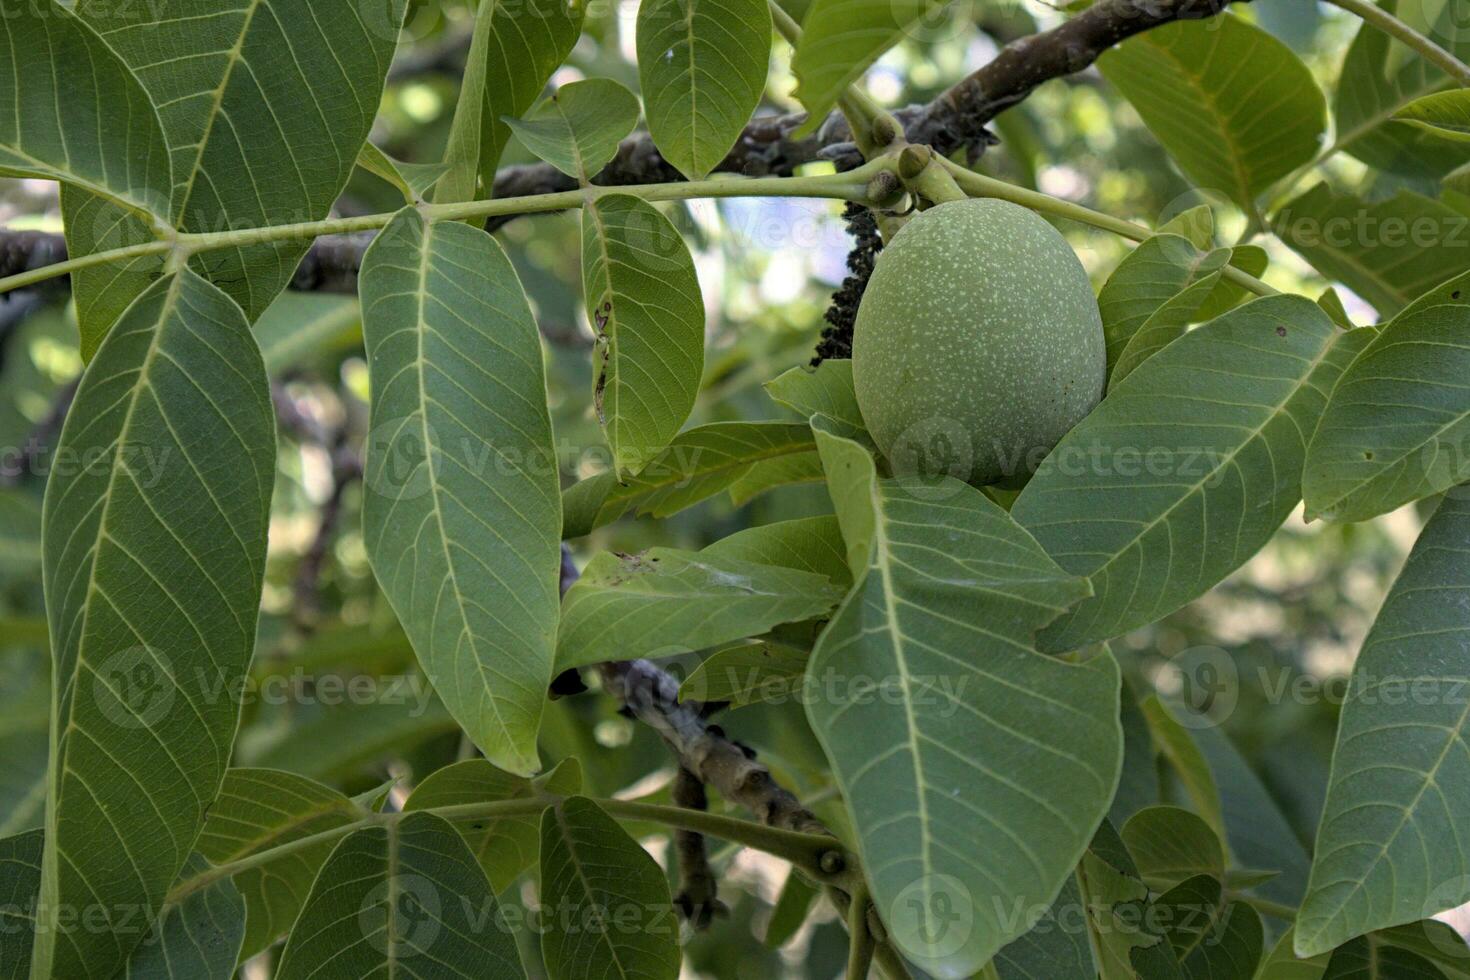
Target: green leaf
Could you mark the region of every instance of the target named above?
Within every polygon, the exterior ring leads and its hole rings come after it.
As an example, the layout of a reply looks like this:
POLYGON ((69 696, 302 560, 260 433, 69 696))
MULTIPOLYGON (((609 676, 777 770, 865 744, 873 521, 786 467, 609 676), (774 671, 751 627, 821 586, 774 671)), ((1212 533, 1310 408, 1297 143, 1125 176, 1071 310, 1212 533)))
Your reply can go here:
POLYGON ((1404 319, 1428 307, 1451 305, 1470 306, 1470 272, 1464 272, 1425 292, 1396 315, 1395 320, 1404 319))
POLYGON ((1207 252, 1213 248, 1215 227, 1213 211, 1209 204, 1194 207, 1182 212, 1157 229, 1157 236, 1174 235, 1182 237, 1189 241, 1197 250, 1207 252))
POLYGON ((412 204, 421 201, 450 168, 449 163, 417 164, 404 162, 390 156, 370 141, 364 141, 356 162, 357 166, 392 184, 404 195, 405 203, 412 204))
POLYGON ((282 769, 318 779, 379 778, 385 760, 399 759, 425 742, 451 732, 459 735, 461 728, 418 673, 389 678, 373 700, 346 699, 299 723, 283 726, 261 742, 241 747, 240 763, 256 767, 282 769))
POLYGON ((762 463, 797 456, 817 456, 809 425, 783 422, 719 422, 696 427, 679 434, 635 476, 620 484, 612 472, 596 475, 570 487, 564 496, 564 534, 569 539, 583 536, 636 508, 637 512, 662 519, 728 489, 762 463))
POLYGON ((1157 695, 1149 695, 1140 703, 1140 709, 1161 756, 1172 766, 1195 810, 1218 837, 1223 837, 1226 830, 1219 790, 1208 762, 1188 730, 1157 695))
POLYGON ((1322 976, 1322 980, 1445 980, 1445 975, 1430 961, 1414 953, 1394 947, 1378 947, 1367 938, 1359 938, 1344 945, 1333 953, 1322 976))
POLYGON ((1097 959, 1097 967, 1102 980, 1180 980, 1183 976, 1174 948, 1160 929, 1161 923, 1150 902, 1150 894, 1124 844, 1110 823, 1103 821, 1077 867, 1077 878, 1088 928, 1097 959))
MULTIPOLYGON (((471 759, 434 771, 416 788, 404 804, 404 812, 501 800, 532 798, 543 789, 563 796, 581 791, 581 771, 576 759, 565 760, 547 774, 534 780, 504 772, 482 759, 471 759)), ((510 887, 523 871, 536 862, 539 848, 539 814, 492 816, 455 817, 452 821, 490 880, 492 889, 498 894, 510 887)))
MULTIPOLYGON (((232 879, 224 878, 191 893, 182 902, 166 906, 146 937, 135 949, 120 980, 229 980, 233 977, 246 928, 246 904, 232 879)), ((186 874, 208 871, 209 863, 194 853, 184 868, 186 874)))
POLYGON ((1460 489, 1447 495, 1424 531, 1382 608, 1358 658, 1342 715, 1309 889, 1297 921, 1296 949, 1305 956, 1323 952, 1373 929, 1419 920, 1470 900, 1470 857, 1462 843, 1456 801, 1470 790, 1467 744, 1470 727, 1463 643, 1470 632, 1470 504, 1460 489))
POLYGON ((463 840, 448 822, 431 813, 411 813, 349 834, 338 843, 321 869, 274 972, 278 980, 304 980, 311 977, 428 976, 447 978, 525 978, 514 936, 502 917, 488 881, 463 840))
POLYGON ((1462 141, 1470 140, 1470 93, 1463 89, 1457 89, 1425 96, 1407 105, 1394 115, 1394 119, 1414 123, 1462 141))
POLYGON ((239 713, 236 695, 253 650, 265 560, 268 517, 275 470, 275 420, 261 357, 239 308, 223 293, 188 270, 156 282, 125 313, 84 374, 57 451, 98 465, 53 473, 46 491, 44 580, 53 651, 52 753, 46 826, 48 833, 34 969, 39 976, 111 975, 141 936, 113 921, 113 916, 156 912, 187 857, 230 759, 239 713), (109 927, 84 930, 59 929, 58 909, 98 908, 109 927))
POLYGON ((1118 383, 1147 358, 1180 336, 1215 290, 1231 257, 1230 248, 1203 252, 1181 236, 1162 233, 1147 240, 1125 258, 1103 288, 1098 298, 1107 342, 1110 387, 1118 383))
POLYGON ((1362 521, 1443 491, 1470 477, 1470 458, 1465 452, 1470 430, 1470 386, 1464 382, 1470 366, 1470 305, 1427 307, 1391 322, 1364 348, 1338 382, 1309 448, 1303 480, 1308 518, 1319 516, 1336 521, 1362 521))
POLYGON ((1318 298, 1318 304, 1338 326, 1345 330, 1352 330, 1356 328, 1349 315, 1337 290, 1330 287, 1318 298))
POLYGON ((672 549, 655 548, 637 555, 596 554, 563 600, 556 661, 558 670, 604 661, 663 656, 706 648, 765 631, 776 625, 813 618, 832 610, 842 593, 825 575, 672 549))
POLYGON ((704 305, 693 261, 679 232, 655 207, 631 195, 602 195, 584 205, 581 228, 582 278, 586 309, 596 335, 594 405, 612 452, 615 473, 632 476, 647 467, 676 436, 692 409, 702 376, 704 357, 704 305))
POLYGON ((777 403, 794 411, 806 420, 816 413, 840 424, 841 428, 833 431, 848 438, 855 438, 866 434, 866 426, 857 403, 853 381, 852 361, 848 359, 826 359, 814 368, 802 367, 792 368, 764 385, 767 394, 777 403))
POLYGON ((1271 220, 1276 234, 1327 278, 1342 282, 1388 318, 1427 290, 1464 271, 1462 252, 1470 234, 1470 218, 1439 202, 1404 190, 1388 200, 1371 203, 1349 195, 1336 193, 1323 182, 1285 206, 1271 220))
POLYGON ((758 462, 729 486, 729 498, 733 506, 742 507, 751 500, 768 491, 780 487, 800 484, 824 482, 824 474, 815 451, 758 462))
POLYGON ((787 644, 774 638, 766 638, 748 642, 740 642, 718 650, 703 660, 679 687, 679 699, 709 702, 729 702, 732 708, 758 703, 790 699, 799 691, 811 653, 809 648, 787 644))
POLYGON ((802 23, 802 35, 792 57, 791 68, 797 79, 797 87, 794 93, 808 112, 808 120, 796 131, 798 136, 811 134, 824 122, 848 85, 858 82, 870 66, 922 19, 942 9, 946 4, 938 0, 813 0, 802 23))
POLYGON ((1183 976, 1192 980, 1252 980, 1263 951, 1264 933, 1259 914, 1244 902, 1230 902, 1225 899, 1221 879, 1207 875, 1199 875, 1188 879, 1157 898, 1154 903, 1179 962, 1183 976))
POLYGON ((1329 956, 1325 955, 1303 959, 1297 957, 1293 949, 1295 932, 1294 927, 1286 930, 1262 962, 1254 980, 1320 980, 1327 967, 1329 956))
POLYGON ((42 876, 43 832, 40 828, 0 839, 0 934, 6 937, 0 944, 0 977, 4 980, 25 980, 29 977, 34 931, 35 902, 42 876))
POLYGON ((839 524, 834 516, 823 516, 790 520, 749 528, 726 537, 704 548, 700 554, 712 558, 730 559, 789 568, 824 576, 833 582, 844 587, 851 584, 851 574, 846 562, 844 544, 839 524))
MULTIPOLYGON (((227 772, 219 794, 206 819, 196 845, 200 854, 215 866, 231 863, 265 850, 355 822, 367 814, 339 791, 300 775, 273 769, 233 768, 227 772)), ((243 942, 239 944, 241 959, 253 956, 286 934, 296 917, 317 873, 334 845, 327 840, 241 872, 232 878, 244 901, 243 942)))
POLYGON ((979 491, 952 479, 917 489, 908 481, 876 479, 871 458, 860 446, 818 428, 817 436, 846 540, 864 547, 859 579, 819 640, 808 669, 813 676, 838 680, 805 706, 847 802, 876 905, 897 945, 922 968, 948 976, 971 973, 1031 926, 1031 917, 1006 910, 1044 908, 1054 900, 1113 798, 1121 759, 1118 665, 1107 654, 1076 665, 1033 652, 1031 634, 1087 592, 1084 585, 1055 566, 1031 537, 979 491), (970 925, 951 934, 927 918, 946 908, 970 925))
POLYGON ((637 20, 637 57, 640 85, 646 104, 649 132, 663 157, 689 179, 702 179, 718 166, 740 135, 764 93, 771 43, 772 19, 767 0, 650 0, 640 5, 637 20))
POLYGON ((597 175, 613 158, 620 142, 636 127, 639 114, 638 99, 622 85, 607 78, 595 78, 564 84, 535 109, 520 119, 505 115, 503 120, 530 151, 571 177, 586 181, 597 175))
MULTIPOLYGON (((1255 298, 1255 294, 1245 287, 1222 276, 1211 295, 1194 315, 1194 321, 1207 322, 1222 315, 1245 301, 1255 298)), ((1270 260, 1269 255, 1263 247, 1252 245, 1238 245, 1231 249, 1230 265, 1252 276, 1259 277, 1266 273, 1270 260)))
POLYGON ((1329 355, 1340 332, 1319 307, 1301 297, 1281 296, 1257 300, 1185 335, 1137 368, 1055 448, 1013 506, 1011 513, 1068 572, 1089 577, 1094 593, 1040 635, 1043 650, 1071 650, 1152 623, 1207 591, 1261 548, 1297 505, 1306 439, 1342 366, 1329 355))
POLYGON ((0 29, 8 55, 7 90, 11 93, 0 106, 0 175, 35 177, 63 181, 102 196, 147 219, 167 218, 173 177, 162 125, 142 84, 111 48, 70 10, 56 3, 26 4, 7 12, 0 29))
POLYGON ((587 5, 576 0, 530 0, 514 3, 498 0, 481 0, 444 160, 449 168, 436 193, 436 203, 474 200, 479 194, 475 186, 477 175, 485 197, 490 195, 501 154, 512 133, 502 117, 518 117, 532 107, 555 70, 564 63, 580 36, 587 5))
POLYGON ((1289 47, 1259 28, 1231 14, 1215 18, 1174 22, 1138 35, 1104 54, 1097 62, 1102 73, 1133 105, 1154 135, 1197 186, 1223 192, 1249 215, 1255 214, 1255 198, 1269 186, 1316 156, 1326 127, 1326 100, 1308 69, 1289 47), (1243 77, 1243 66, 1249 65, 1249 77, 1243 77))
POLYGON ((1055 902, 1030 930, 1000 950, 991 963, 999 980, 1095 980, 1097 971, 1087 932, 1082 926, 1086 912, 1075 876, 1068 876, 1055 902))
MULTIPOLYGON (((184 0, 142 7, 121 18, 112 0, 79 0, 77 10, 132 69, 155 103, 172 160, 173 204, 163 215, 179 231, 198 233, 325 219, 350 175, 378 108, 387 70, 394 52, 407 0, 390 0, 366 10, 355 0, 321 0, 308 4, 258 0, 224 8, 215 0, 184 0)), ((201 253, 189 267, 219 285, 255 320, 287 284, 311 241, 300 238, 201 253)), ((102 265, 72 277, 86 358, 123 309, 164 270, 162 255, 118 266, 102 265)), ((70 191, 62 197, 69 252, 77 255, 152 238, 149 229, 116 207, 70 191)))
POLYGON ((493 764, 524 775, 539 768, 535 743, 553 658, 559 599, 560 531, 559 491, 539 335, 533 314, 510 262, 499 245, 484 231, 459 223, 427 224, 414 208, 405 208, 378 237, 364 257, 360 283, 371 385, 371 431, 365 455, 364 538, 370 562, 434 687, 451 713, 493 764))
MULTIPOLYGON (((1334 103, 1337 146, 1377 170, 1412 178, 1439 178, 1465 161, 1464 145, 1442 134, 1395 118, 1402 107, 1453 84, 1443 71, 1412 52, 1373 25, 1363 24, 1344 59, 1334 103)), ((1445 4, 1428 34, 1462 60, 1470 56, 1470 36, 1456 3, 1445 4)), ((1425 0, 1378 0, 1386 10, 1408 16, 1422 11, 1425 0)))
POLYGON ((612 975, 657 980, 674 980, 679 974, 678 924, 673 912, 667 879, 650 855, 592 801, 575 795, 545 810, 541 823, 541 902, 559 914, 548 918, 540 942, 550 980, 582 980, 612 975))
POLYGON ((1210 825, 1194 813, 1174 806, 1150 806, 1132 816, 1122 830, 1121 836, 1135 862, 1141 876, 1154 890, 1163 891, 1197 875, 1206 875, 1222 882, 1225 878, 1225 856, 1219 839, 1210 825))

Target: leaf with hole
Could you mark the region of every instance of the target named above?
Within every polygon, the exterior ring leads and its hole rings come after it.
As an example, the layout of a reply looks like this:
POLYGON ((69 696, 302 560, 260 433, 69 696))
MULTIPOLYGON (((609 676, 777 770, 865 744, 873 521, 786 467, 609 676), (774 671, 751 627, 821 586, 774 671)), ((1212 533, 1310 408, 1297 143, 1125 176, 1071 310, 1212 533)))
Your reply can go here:
POLYGON ((598 197, 584 205, 581 224, 583 293, 589 320, 594 325, 596 341, 593 404, 613 455, 613 472, 630 477, 648 467, 675 438, 692 410, 704 368, 705 309, 690 250, 675 227, 655 207, 631 195, 613 194, 598 197))

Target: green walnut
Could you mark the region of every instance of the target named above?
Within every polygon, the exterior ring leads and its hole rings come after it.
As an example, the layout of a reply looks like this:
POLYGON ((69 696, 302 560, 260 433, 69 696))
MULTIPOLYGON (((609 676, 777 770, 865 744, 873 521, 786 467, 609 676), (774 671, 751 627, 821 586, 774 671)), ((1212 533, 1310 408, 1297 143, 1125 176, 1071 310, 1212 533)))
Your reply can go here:
POLYGON ((1017 485, 1033 472, 1049 450, 1101 400, 1106 380, 1106 348, 1099 308, 1085 270, 1062 236, 1032 210, 999 200, 966 200, 940 204, 912 219, 881 253, 858 310, 853 339, 853 373, 857 400, 870 434, 897 474, 952 475, 975 485, 1017 485))

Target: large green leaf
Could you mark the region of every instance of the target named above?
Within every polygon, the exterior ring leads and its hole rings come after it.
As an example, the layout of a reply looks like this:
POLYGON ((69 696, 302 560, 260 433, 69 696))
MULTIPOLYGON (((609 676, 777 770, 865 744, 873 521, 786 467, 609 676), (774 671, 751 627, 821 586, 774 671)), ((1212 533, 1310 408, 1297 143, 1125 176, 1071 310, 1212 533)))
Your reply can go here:
MULTIPOLYGON (((1445 74, 1371 24, 1363 24, 1344 59, 1334 103, 1337 145, 1373 168, 1406 177, 1435 178, 1443 175, 1465 161, 1465 145, 1395 117, 1405 105, 1453 84, 1445 74)), ((1470 30, 1457 3, 1442 4, 1429 35, 1460 58, 1470 57, 1470 30)), ((1410 16, 1426 11, 1426 0, 1378 0, 1386 10, 1410 16)))
POLYGON ((1437 201, 1406 190, 1385 201, 1371 203, 1347 194, 1338 194, 1323 182, 1289 203, 1271 218, 1276 234, 1325 276, 1343 283, 1389 317, 1429 289, 1464 271, 1463 251, 1470 240, 1470 218, 1437 201))
POLYGON ((667 879, 649 854, 592 801, 576 795, 544 811, 541 824, 541 901, 558 915, 548 918, 540 942, 550 980, 589 980, 611 976, 658 980, 674 980, 679 974, 678 926, 672 908, 667 879))
POLYGON ((557 618, 560 521, 559 492, 538 328, 512 264, 498 244, 484 231, 459 223, 427 224, 414 208, 405 208, 378 237, 364 258, 360 286, 372 391, 371 432, 365 462, 364 536, 369 559, 427 674, 451 713, 492 763, 522 775, 537 770, 536 737, 552 665, 557 618))
POLYGON ((390 819, 379 825, 354 831, 340 841, 322 866, 274 972, 278 980, 303 980, 322 977, 419 976, 448 979, 525 978, 514 936, 504 920, 488 881, 462 838, 447 821, 434 814, 421 812, 390 819))
POLYGON ((689 179, 702 179, 720 163, 736 141, 764 93, 771 42, 772 19, 767 0, 649 0, 639 6, 637 22, 637 57, 641 90, 645 100, 649 131, 662 156, 689 179))
POLYGON ((593 402, 613 455, 613 471, 624 476, 639 473, 673 440, 692 409, 702 376, 704 357, 704 305, 692 258, 679 232, 655 207, 633 196, 616 194, 600 196, 584 205, 582 219, 582 281, 588 317, 595 328, 597 349, 593 402))
POLYGON ((1229 13, 1222 17, 1174 22, 1142 34, 1105 53, 1097 62, 1104 75, 1134 105, 1154 135, 1197 186, 1222 192, 1252 215, 1255 198, 1268 187, 1317 155, 1326 125, 1326 100, 1307 67, 1287 46, 1259 28, 1229 13))
POLYGON ((43 830, 38 829, 0 839, 0 934, 5 938, 0 944, 0 980, 24 980, 31 976, 30 969, 34 924, 35 900, 40 886, 43 845, 43 830))
POLYGON ((220 291, 186 269, 154 284, 125 313, 84 374, 57 450, 98 464, 52 474, 46 493, 44 582, 53 648, 52 752, 46 825, 47 842, 34 970, 38 977, 111 975, 141 936, 114 923, 113 916, 155 911, 188 856, 229 762, 239 713, 235 697, 252 653, 264 568, 269 508, 275 471, 275 423, 264 366, 241 310, 220 291), (84 930, 58 928, 59 909, 97 908, 110 927, 84 930))
MULTIPOLYGON (((198 852, 215 865, 229 864, 265 850, 346 825, 366 816, 364 810, 338 791, 303 776, 279 770, 234 767, 227 772, 217 799, 211 808, 197 842, 198 852)), ((288 854, 239 873, 233 879, 244 900, 245 927, 241 949, 242 958, 252 956, 285 935, 296 918, 317 873, 333 847, 331 841, 289 852, 288 854)))
POLYGON ((1398 318, 1382 330, 1354 360, 1334 390, 1309 449, 1303 480, 1308 515, 1343 521, 1364 520, 1444 490, 1470 478, 1470 386, 1470 306, 1444 305, 1425 308, 1398 318))
MULTIPOLYGON (((136 948, 119 980, 229 980, 233 977, 246 928, 246 903, 230 878, 221 878, 189 894, 182 902, 166 906, 148 934, 136 948)), ((206 871, 209 863, 195 853, 185 866, 185 874, 206 871)))
POLYGON ((779 624, 813 618, 828 613, 841 597, 841 590, 825 575, 700 553, 658 547, 637 555, 596 554, 564 598, 556 663, 559 670, 603 661, 662 656, 702 649, 763 632, 779 624))
POLYGON ((637 124, 639 109, 637 98, 621 84, 606 78, 592 78, 563 85, 522 119, 507 117, 503 120, 528 149, 569 176, 586 182, 597 175, 616 154, 620 142, 637 124))
POLYGON ((848 804, 875 903, 898 947, 927 970, 944 976, 969 975, 1024 932, 1057 895, 1111 801, 1121 762, 1118 665, 1107 654, 1078 665, 1042 656, 1031 648, 1032 633, 1086 593, 1086 586, 1054 565, 1035 541, 980 492, 950 478, 917 494, 909 481, 877 480, 872 459, 859 445, 818 428, 817 436, 846 540, 863 546, 860 578, 818 641, 808 672, 823 681, 822 697, 807 700, 807 712, 848 804), (966 927, 939 930, 941 913, 960 916, 966 927))
POLYGON ((1044 650, 1075 649, 1155 621, 1211 588, 1262 547, 1298 503, 1305 445, 1334 378, 1344 368, 1329 356, 1340 331, 1319 307, 1302 297, 1282 296, 1252 302, 1188 334, 1150 358, 1109 393, 1103 403, 1056 447, 1014 505, 1011 513, 1066 570, 1090 578, 1094 593, 1041 634, 1044 650))
POLYGON ((1419 920, 1470 900, 1470 851, 1463 840, 1460 802, 1470 796, 1470 677, 1463 652, 1470 633, 1470 503, 1459 489, 1447 495, 1422 535, 1383 607, 1357 661, 1341 720, 1309 889, 1297 921, 1296 949, 1305 956, 1324 952, 1373 929, 1419 920))
POLYGON ((564 496, 564 533, 568 538, 581 537, 637 508, 637 512, 663 518, 727 489, 761 463, 796 456, 815 457, 816 451, 809 425, 783 422, 721 422, 696 427, 680 434, 645 466, 638 475, 620 483, 610 471, 573 485, 564 496))
POLYGON ((512 133, 502 117, 517 117, 530 109, 553 73, 566 59, 581 33, 587 4, 565 0, 481 0, 445 156, 449 169, 436 190, 436 202, 444 203, 476 199, 477 176, 486 197, 492 188, 499 158, 512 133))
MULTIPOLYGON (((581 791, 581 771, 576 759, 566 760, 545 775, 534 780, 504 772, 482 759, 470 759, 435 771, 416 787, 404 805, 405 812, 502 800, 531 798, 543 790, 560 795, 568 795, 581 791)), ((536 862, 539 848, 539 814, 488 817, 481 815, 450 818, 485 872, 496 894, 504 892, 522 872, 536 862)))
POLYGON ((167 218, 173 177, 162 125, 144 87, 112 49, 69 10, 54 2, 21 4, 0 17, 0 30, 7 52, 6 90, 12 94, 0 101, 0 174, 60 180, 115 201, 119 206, 151 218, 167 218))
MULTIPOLYGON (((215 0, 172 0, 168 4, 142 5, 121 16, 114 0, 78 0, 77 9, 131 69, 156 104, 172 162, 172 204, 161 216, 182 232, 210 232, 325 219, 349 177, 376 113, 407 0, 388 0, 365 9, 357 0, 315 0, 311 3, 256 0, 226 6, 215 0)), ((220 285, 254 321, 288 283, 310 240, 299 238, 208 252, 192 259, 191 268, 220 285)), ((74 278, 84 355, 88 357, 126 305, 162 272, 162 256, 86 270, 74 278)), ((69 191, 63 201, 69 251, 78 255, 153 237, 148 228, 112 205, 69 191)))
POLYGON ((1377 947, 1369 938, 1360 938, 1346 944, 1332 953, 1321 980, 1445 980, 1445 975, 1430 961, 1412 952, 1395 947, 1377 947))
POLYGON ((808 112, 808 119, 798 131, 798 135, 812 132, 825 120, 848 85, 858 82, 870 66, 889 48, 903 39, 906 32, 924 18, 942 9, 946 5, 940 0, 813 0, 803 20, 801 38, 792 57, 792 69, 798 83, 795 95, 808 112))

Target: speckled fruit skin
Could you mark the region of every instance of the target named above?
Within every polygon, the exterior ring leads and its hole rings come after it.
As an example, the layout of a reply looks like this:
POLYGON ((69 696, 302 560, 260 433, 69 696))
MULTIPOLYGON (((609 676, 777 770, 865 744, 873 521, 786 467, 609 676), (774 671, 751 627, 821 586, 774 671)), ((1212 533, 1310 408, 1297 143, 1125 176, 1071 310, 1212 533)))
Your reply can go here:
POLYGON ((1035 212, 1008 202, 976 199, 939 204, 911 220, 881 253, 856 316, 853 344, 853 374, 858 405, 875 443, 899 474, 954 475, 974 485, 1016 485, 1031 473, 1049 450, 1101 400, 1106 380, 1105 340, 1098 305, 1087 274, 1064 238, 1035 212))

